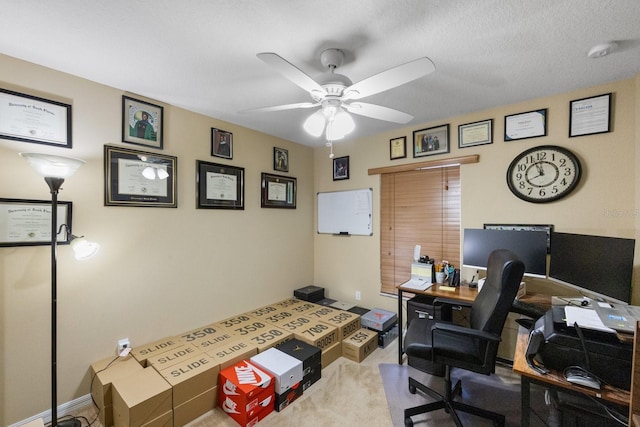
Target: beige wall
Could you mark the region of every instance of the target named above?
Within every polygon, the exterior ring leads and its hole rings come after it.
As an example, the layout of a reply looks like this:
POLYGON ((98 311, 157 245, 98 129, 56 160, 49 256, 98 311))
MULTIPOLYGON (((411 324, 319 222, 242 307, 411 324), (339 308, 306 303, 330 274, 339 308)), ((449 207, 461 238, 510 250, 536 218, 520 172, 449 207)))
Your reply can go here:
MULTIPOLYGON (((59 200, 73 201, 73 231, 102 244, 99 255, 83 263, 75 260, 68 245, 58 248, 58 298, 59 400, 60 404, 89 393, 89 363, 115 354, 116 340, 128 337, 135 346, 204 325, 292 295, 292 290, 313 281, 313 149, 166 105, 164 154, 178 156, 178 209, 103 207, 103 144, 114 144, 136 149, 142 147, 121 143, 121 97, 125 92, 0 55, 0 86, 73 103, 73 150, 0 139, 0 197, 50 200, 49 188, 17 153, 23 151, 45 152, 84 159, 88 163, 63 185, 59 200), (245 211, 195 210, 195 159, 245 167, 245 211), (289 149, 290 173, 298 182, 297 209, 260 209, 260 172, 273 172, 273 146, 289 149), (231 161, 210 156, 210 127, 225 129, 234 134, 234 157, 231 161)), ((0 425, 13 424, 50 408, 50 327, 50 250, 49 246, 0 248, 0 425)))
MULTIPOLYGON (((450 123, 450 154, 433 156, 433 159, 475 154, 481 156, 478 164, 462 165, 462 228, 481 228, 484 223, 531 224, 552 224, 556 231, 634 238, 638 239, 638 174, 637 167, 639 155, 636 149, 639 139, 640 77, 628 80, 446 119, 435 122, 409 126, 404 129, 344 143, 337 142, 334 147, 335 156, 350 156, 350 180, 333 182, 328 148, 315 149, 315 192, 335 191, 370 187, 374 188, 374 237, 355 236, 347 238, 325 235, 315 235, 315 281, 325 286, 329 297, 354 302, 355 290, 362 293, 361 305, 396 310, 395 299, 380 296, 379 249, 379 177, 367 175, 367 169, 416 162, 412 157, 412 131, 450 123), (524 202, 512 195, 506 184, 506 171, 512 159, 525 149, 544 144, 562 145, 574 151, 581 160, 584 172, 580 185, 568 197, 549 204, 536 204, 524 202), (613 132, 575 138, 568 138, 569 101, 613 91, 613 132), (504 143, 504 116, 548 107, 548 132, 546 137, 504 143), (494 144, 458 149, 458 125, 492 118, 494 122, 494 144), (408 159, 389 161, 389 139, 407 136, 408 159)), ((545 280, 532 281, 527 279, 531 289, 544 290, 555 294, 571 292, 545 280)), ((633 293, 633 301, 640 304, 640 291, 636 288, 633 293)), ((463 268, 463 279, 469 280, 474 272, 463 268)), ((429 254, 429 248, 423 246, 422 253, 429 254)))

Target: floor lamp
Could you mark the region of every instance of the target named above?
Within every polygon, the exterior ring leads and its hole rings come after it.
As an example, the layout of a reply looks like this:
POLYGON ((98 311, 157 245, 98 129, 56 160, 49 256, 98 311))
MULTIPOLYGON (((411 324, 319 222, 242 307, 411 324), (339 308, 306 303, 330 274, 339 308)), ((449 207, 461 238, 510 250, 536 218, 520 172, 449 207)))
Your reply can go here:
POLYGON ((57 219, 58 193, 65 179, 72 176, 85 161, 71 158, 38 153, 20 153, 38 174, 43 176, 50 189, 52 201, 51 210, 51 400, 51 422, 51 426, 80 427, 80 421, 74 418, 58 422, 57 417, 57 288, 57 235, 65 227, 67 233, 70 237, 70 242, 78 259, 85 259, 96 253, 99 246, 72 235, 68 225, 63 224, 58 231, 57 219))

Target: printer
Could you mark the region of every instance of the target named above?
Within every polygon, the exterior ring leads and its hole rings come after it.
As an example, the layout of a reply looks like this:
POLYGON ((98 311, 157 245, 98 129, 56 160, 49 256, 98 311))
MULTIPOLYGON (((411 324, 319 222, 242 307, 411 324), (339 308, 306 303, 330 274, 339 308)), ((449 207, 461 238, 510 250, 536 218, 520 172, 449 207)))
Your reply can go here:
POLYGON ((612 333, 583 328, 577 329, 566 324, 564 307, 553 307, 535 322, 531 329, 526 355, 527 361, 531 367, 539 372, 544 373, 545 368, 561 371, 570 366, 580 366, 610 385, 630 391, 633 348, 632 343, 620 342, 616 334, 612 333))

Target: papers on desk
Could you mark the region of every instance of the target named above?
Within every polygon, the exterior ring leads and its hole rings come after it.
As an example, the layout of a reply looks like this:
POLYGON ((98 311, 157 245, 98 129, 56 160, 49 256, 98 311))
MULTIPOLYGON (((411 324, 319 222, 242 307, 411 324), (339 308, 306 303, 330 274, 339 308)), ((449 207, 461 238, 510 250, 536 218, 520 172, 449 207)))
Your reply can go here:
POLYGON ((580 307, 572 306, 569 305, 564 307, 567 326, 573 326, 577 322, 580 327, 583 328, 592 329, 606 332, 615 333, 616 331, 605 326, 596 311, 592 309, 588 309, 580 307))
POLYGON ((432 286, 432 283, 425 280, 417 279, 412 279, 400 285, 403 289, 410 289, 423 291, 426 290, 432 286))

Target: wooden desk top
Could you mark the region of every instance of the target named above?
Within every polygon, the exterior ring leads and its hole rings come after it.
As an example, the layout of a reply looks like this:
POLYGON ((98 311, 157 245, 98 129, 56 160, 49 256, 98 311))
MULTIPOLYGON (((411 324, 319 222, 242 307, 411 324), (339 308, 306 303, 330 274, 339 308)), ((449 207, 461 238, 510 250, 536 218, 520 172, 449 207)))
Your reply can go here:
POLYGON ((403 288, 401 285, 397 286, 398 289, 404 292, 412 293, 416 295, 422 295, 435 297, 448 298, 454 299, 467 302, 473 302, 478 294, 477 288, 472 289, 465 285, 460 286, 455 288, 455 290, 447 290, 441 289, 442 285, 434 283, 430 288, 424 291, 403 288))
POLYGON ((535 381, 549 384, 550 386, 563 388, 608 401, 621 405, 629 406, 630 400, 630 392, 607 385, 601 390, 594 390, 584 387, 574 385, 566 381, 562 373, 554 370, 544 375, 533 370, 528 366, 525 356, 528 339, 528 331, 524 328, 520 326, 515 350, 513 364, 513 371, 518 374, 525 376, 535 381))

